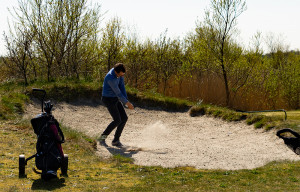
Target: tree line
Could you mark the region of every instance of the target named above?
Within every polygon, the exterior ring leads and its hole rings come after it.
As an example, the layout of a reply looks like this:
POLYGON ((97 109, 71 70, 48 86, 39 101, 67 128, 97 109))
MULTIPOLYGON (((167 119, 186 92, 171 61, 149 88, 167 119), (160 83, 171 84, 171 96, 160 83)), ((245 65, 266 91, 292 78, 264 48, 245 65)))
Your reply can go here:
POLYGON ((236 26, 238 17, 246 10, 246 2, 242 0, 211 0, 211 7, 205 11, 204 21, 197 21, 195 29, 182 38, 169 38, 167 30, 154 40, 148 39, 141 40, 135 30, 125 30, 121 18, 115 17, 110 19, 104 27, 100 27, 101 22, 100 5, 87 6, 88 0, 19 0, 19 6, 12 11, 15 21, 11 23, 9 33, 3 33, 8 54, 2 59, 0 66, 2 72, 1 79, 14 78, 21 78, 26 85, 32 81, 43 80, 50 81, 62 78, 82 78, 102 81, 106 73, 116 63, 121 62, 126 64, 127 68, 126 81, 130 86, 143 90, 153 90, 167 95, 198 100, 245 110, 273 109, 278 108, 298 109, 300 105, 300 58, 299 51, 290 51, 287 46, 274 35, 269 34, 265 37, 259 32, 253 36, 252 45, 247 48, 243 47, 235 38, 237 30, 236 26), (264 41, 269 49, 269 54, 264 54, 261 46, 264 41))

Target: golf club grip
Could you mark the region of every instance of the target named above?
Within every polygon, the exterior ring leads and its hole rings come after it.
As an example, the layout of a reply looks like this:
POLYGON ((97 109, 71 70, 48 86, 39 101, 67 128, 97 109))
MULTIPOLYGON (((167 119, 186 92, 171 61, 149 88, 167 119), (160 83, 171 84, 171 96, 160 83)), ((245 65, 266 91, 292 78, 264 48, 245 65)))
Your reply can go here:
POLYGON ((33 88, 32 91, 35 92, 39 92, 37 91, 41 92, 46 93, 46 91, 42 89, 37 88, 33 88))
POLYGON ((34 92, 43 92, 44 93, 43 98, 43 100, 46 94, 46 91, 42 89, 34 88, 31 90, 34 92))

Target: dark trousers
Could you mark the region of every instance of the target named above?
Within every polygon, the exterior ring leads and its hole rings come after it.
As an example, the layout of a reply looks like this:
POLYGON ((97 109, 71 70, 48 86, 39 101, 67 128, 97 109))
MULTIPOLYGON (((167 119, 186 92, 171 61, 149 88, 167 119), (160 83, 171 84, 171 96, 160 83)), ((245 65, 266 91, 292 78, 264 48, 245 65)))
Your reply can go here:
POLYGON ((121 135, 128 118, 128 117, 122 104, 117 97, 102 97, 102 102, 104 103, 113 119, 114 120, 110 123, 102 134, 103 135, 109 135, 117 126, 117 129, 115 133, 114 140, 112 141, 118 141, 121 135))

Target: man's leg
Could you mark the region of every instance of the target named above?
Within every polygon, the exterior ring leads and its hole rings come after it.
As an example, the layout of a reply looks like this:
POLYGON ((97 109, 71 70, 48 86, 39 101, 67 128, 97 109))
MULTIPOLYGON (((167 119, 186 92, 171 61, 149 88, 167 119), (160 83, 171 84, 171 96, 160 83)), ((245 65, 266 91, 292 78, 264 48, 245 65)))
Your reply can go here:
POLYGON ((115 103, 111 105, 107 105, 107 108, 109 112, 113 119, 113 121, 109 124, 105 130, 102 135, 109 135, 116 127, 122 123, 121 117, 119 111, 118 107, 118 103, 115 103))
POLYGON ((117 107, 119 114, 120 120, 121 118, 121 123, 119 124, 115 133, 115 134, 113 142, 115 142, 119 141, 121 135, 126 123, 128 119, 128 117, 124 108, 121 102, 118 102, 117 107))

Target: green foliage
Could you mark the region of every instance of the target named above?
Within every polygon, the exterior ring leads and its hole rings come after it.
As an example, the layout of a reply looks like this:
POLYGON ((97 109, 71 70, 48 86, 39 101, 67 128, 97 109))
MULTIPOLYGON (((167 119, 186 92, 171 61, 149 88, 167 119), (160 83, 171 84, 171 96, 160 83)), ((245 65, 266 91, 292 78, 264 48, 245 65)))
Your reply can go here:
POLYGON ((234 36, 236 31, 237 19, 246 9, 246 1, 242 0, 212 0, 210 10, 205 11, 205 18, 204 23, 207 27, 209 32, 209 36, 206 42, 207 47, 212 51, 212 55, 216 58, 219 71, 216 72, 221 76, 225 86, 226 98, 226 106, 229 106, 230 100, 231 89, 230 84, 234 84, 229 82, 231 81, 230 74, 231 69, 238 69, 231 66, 240 58, 242 51, 236 43, 232 40, 232 36, 234 36), (213 42, 213 44, 210 43, 213 42))
POLYGON ((91 65, 96 63, 97 47, 95 43, 97 39, 97 34, 99 19, 99 6, 95 6, 91 7, 87 6, 87 0, 67 0, 63 1, 57 0, 52 0, 38 1, 31 0, 27 1, 19 1, 17 6, 12 13, 16 20, 13 24, 14 27, 5 38, 9 56, 5 59, 7 67, 12 71, 16 71, 15 77, 22 77, 26 85, 30 80, 43 79, 50 81, 54 78, 59 77, 79 77, 80 72, 86 77, 91 69, 91 65))
MULTIPOLYGON (((44 81, 56 83, 62 79, 76 80, 102 81, 106 73, 115 63, 122 62, 127 66, 126 79, 127 85, 146 92, 154 91, 172 97, 188 98, 195 101, 201 99, 205 102, 243 110, 288 109, 298 109, 300 105, 300 52, 286 50, 281 42, 269 43, 270 53, 264 55, 260 46, 261 33, 255 35, 254 47, 247 50, 241 46, 235 37, 237 17, 246 10, 245 1, 241 0, 211 1, 211 9, 206 11, 205 21, 198 21, 194 30, 189 33, 181 40, 168 37, 167 30, 154 40, 148 39, 143 41, 139 39, 138 32, 133 30, 126 31, 120 18, 114 16, 102 29, 99 6, 88 6, 87 1, 55 0, 37 1, 31 0, 29 1, 20 1, 18 6, 12 14, 16 17, 15 29, 4 35, 9 53, 0 63, 0 80, 5 81, 9 79, 22 80, 25 85, 44 81), (227 12, 229 17, 223 17, 227 12)), ((183 108, 185 104, 170 98, 163 98, 159 103, 164 107, 173 107, 173 102, 178 103, 174 109, 183 108)), ((81 87, 79 86, 74 89, 66 84, 63 91, 75 91, 81 87)), ((65 100, 72 99, 74 94, 63 95, 65 100)), ((143 96, 151 103, 151 96, 143 96)), ((225 119, 236 118, 228 114, 225 119)), ((215 111, 214 115, 219 116, 220 112, 215 111)), ((59 91, 54 88, 51 92, 59 91)), ((62 92, 57 94, 62 96, 62 92)))
POLYGON ((102 32, 102 35, 100 43, 100 47, 101 57, 100 61, 102 65, 103 71, 108 71, 117 63, 122 62, 123 58, 122 51, 124 47, 125 36, 122 24, 121 19, 117 17, 113 17, 110 21, 109 20, 102 32))

